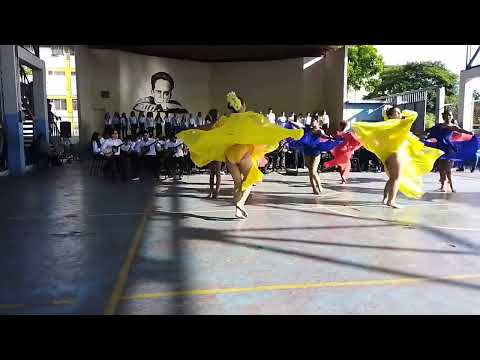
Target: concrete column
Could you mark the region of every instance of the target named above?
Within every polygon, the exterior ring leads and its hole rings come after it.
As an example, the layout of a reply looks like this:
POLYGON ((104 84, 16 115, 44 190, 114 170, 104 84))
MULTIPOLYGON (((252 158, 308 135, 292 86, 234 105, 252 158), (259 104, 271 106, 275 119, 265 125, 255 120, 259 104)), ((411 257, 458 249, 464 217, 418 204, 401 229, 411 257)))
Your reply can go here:
POLYGON ((441 115, 444 110, 445 104, 445 87, 441 87, 436 89, 436 115, 435 122, 437 125, 440 121, 442 115, 441 115))
POLYGON ((339 49, 327 53, 325 60, 326 75, 324 79, 324 88, 326 92, 326 101, 325 108, 330 120, 330 126, 333 128, 338 128, 339 122, 344 118, 344 107, 347 97, 348 92, 347 87, 348 59, 348 55, 346 47, 344 46, 339 49))
POLYGON ((20 175, 24 174, 26 169, 25 162, 25 155, 22 118, 23 119, 21 111, 21 96, 19 82, 19 66, 17 54, 17 47, 14 45, 0 45, 0 77, 2 88, 3 101, 5 118, 8 164, 8 168, 11 175, 20 175))
POLYGON ((35 136, 42 134, 47 142, 49 141, 49 135, 48 112, 47 105, 46 82, 46 74, 45 67, 43 64, 43 68, 39 69, 33 68, 33 87, 34 109, 34 132, 35 136))
POLYGON ((468 131, 472 131, 473 127, 473 87, 471 81, 474 78, 480 77, 480 67, 476 67, 466 70, 462 71, 460 75, 459 95, 459 99, 458 118, 459 126, 468 131))

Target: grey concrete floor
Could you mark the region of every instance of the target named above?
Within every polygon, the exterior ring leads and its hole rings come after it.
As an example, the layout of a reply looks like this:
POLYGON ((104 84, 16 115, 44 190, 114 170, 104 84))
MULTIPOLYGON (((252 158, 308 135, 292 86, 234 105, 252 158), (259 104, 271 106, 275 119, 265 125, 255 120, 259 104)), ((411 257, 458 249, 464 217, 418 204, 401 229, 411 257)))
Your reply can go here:
POLYGON ((326 192, 319 196, 312 195, 307 176, 266 175, 263 183, 256 186, 247 205, 249 220, 235 220, 230 199, 232 180, 224 175, 221 196, 218 200, 206 200, 208 175, 185 176, 182 181, 113 183, 101 178, 88 177, 78 164, 69 167, 20 179, 0 178, 0 197, 4 211, 0 216, 0 313, 17 314, 45 313, 102 314, 117 284, 120 298, 115 307, 118 314, 480 314, 480 212, 479 173, 454 173, 457 194, 435 192, 438 187, 438 174, 432 173, 425 178, 426 195, 420 200, 400 199, 403 209, 395 210, 380 204, 386 176, 374 173, 352 173, 352 182, 341 187, 337 173, 322 173, 326 192), (129 263, 127 255, 137 241, 139 246, 129 263), (120 276, 122 268, 129 278, 120 276))

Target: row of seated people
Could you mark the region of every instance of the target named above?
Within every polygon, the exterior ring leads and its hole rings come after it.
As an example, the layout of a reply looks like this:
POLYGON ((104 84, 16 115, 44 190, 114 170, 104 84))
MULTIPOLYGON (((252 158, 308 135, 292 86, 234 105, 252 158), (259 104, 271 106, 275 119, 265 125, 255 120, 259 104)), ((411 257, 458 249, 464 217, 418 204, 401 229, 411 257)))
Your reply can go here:
POLYGON ((105 161, 103 169, 105 175, 113 177, 117 174, 121 176, 122 180, 126 181, 130 172, 131 174, 131 179, 135 181, 140 179, 140 175, 144 169, 150 170, 155 179, 160 180, 160 173, 166 176, 178 176, 181 178, 184 173, 191 173, 192 169, 192 164, 187 147, 178 139, 172 134, 169 138, 165 137, 155 138, 151 136, 149 132, 145 131, 141 137, 126 136, 124 139, 120 139, 118 133, 115 129, 110 136, 102 137, 97 133, 93 133, 91 145, 94 156, 105 161))

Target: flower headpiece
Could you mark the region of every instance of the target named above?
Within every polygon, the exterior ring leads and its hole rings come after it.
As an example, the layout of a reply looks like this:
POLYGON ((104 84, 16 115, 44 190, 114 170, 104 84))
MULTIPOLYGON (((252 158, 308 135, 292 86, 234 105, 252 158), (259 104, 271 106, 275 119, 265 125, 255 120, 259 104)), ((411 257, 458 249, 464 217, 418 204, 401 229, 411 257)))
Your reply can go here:
POLYGON ((239 111, 241 109, 242 105, 241 101, 237 96, 235 92, 231 91, 226 95, 227 101, 227 102, 235 111, 239 111))

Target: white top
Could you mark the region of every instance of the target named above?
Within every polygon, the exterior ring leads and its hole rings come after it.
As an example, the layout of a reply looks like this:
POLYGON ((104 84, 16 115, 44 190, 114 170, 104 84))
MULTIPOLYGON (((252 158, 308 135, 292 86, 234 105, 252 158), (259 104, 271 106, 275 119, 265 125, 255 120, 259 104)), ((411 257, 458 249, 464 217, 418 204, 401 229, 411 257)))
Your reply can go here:
POLYGON ((168 140, 166 143, 166 148, 176 148, 175 152, 173 155, 174 158, 181 157, 185 156, 181 145, 184 143, 181 140, 177 139, 174 141, 168 140))
POLYGON ((307 116, 306 118, 305 116, 305 125, 311 125, 311 121, 312 117, 311 116, 307 116))
POLYGON ((99 154, 101 153, 101 149, 102 141, 100 147, 98 146, 96 141, 93 141, 92 143, 93 153, 95 154, 99 154))
POLYGON ((278 121, 284 123, 288 120, 287 119, 286 116, 280 116, 279 118, 278 116, 278 121))
POLYGON ((122 127, 126 127, 127 126, 127 122, 128 122, 126 118, 122 117, 120 119, 122 127))
POLYGON ((131 141, 127 141, 129 142, 125 143, 120 147, 122 151, 126 152, 130 152, 134 150, 135 144, 135 143, 131 141))
POLYGON ((198 126, 200 126, 204 125, 204 120, 202 116, 200 116, 196 118, 196 122, 198 126))
POLYGON ((119 147, 118 148, 116 152, 114 152, 114 155, 120 155, 120 146, 122 143, 123 142, 119 139, 107 139, 103 144, 101 150, 103 154, 108 153, 112 151, 112 147, 115 146, 119 147))
POLYGON ((145 118, 144 116, 139 116, 138 118, 138 122, 141 124, 145 124, 146 119, 145 118))
POLYGON ((267 114, 267 118, 268 118, 270 122, 274 124, 276 120, 276 116, 275 113, 272 112, 272 113, 267 114))
POLYGON ((112 118, 109 116, 108 118, 104 120, 106 126, 107 125, 111 125, 112 123, 112 118))
POLYGON ((100 144, 103 145, 103 144, 105 141, 106 140, 102 137, 100 137, 99 141, 100 139, 100 144))
POLYGON ((143 138, 135 144, 135 150, 140 154, 143 147, 144 146, 150 146, 148 151, 145 155, 149 156, 156 155, 156 149, 160 151, 161 148, 159 147, 158 143, 154 145, 155 141, 155 139, 150 138, 146 141, 145 142, 143 138))
POLYGON ((131 117, 129 117, 129 122, 131 126, 132 124, 135 125, 137 124, 137 117, 135 116, 131 117))
POLYGON ((321 121, 322 119, 323 124, 329 125, 329 118, 328 114, 324 114, 326 115, 320 116, 321 121))
POLYGON ((189 118, 188 122, 190 126, 197 127, 196 120, 193 116, 192 118, 189 118))
POLYGON ((154 118, 150 117, 147 117, 146 119, 146 123, 147 127, 154 127, 154 118))

